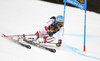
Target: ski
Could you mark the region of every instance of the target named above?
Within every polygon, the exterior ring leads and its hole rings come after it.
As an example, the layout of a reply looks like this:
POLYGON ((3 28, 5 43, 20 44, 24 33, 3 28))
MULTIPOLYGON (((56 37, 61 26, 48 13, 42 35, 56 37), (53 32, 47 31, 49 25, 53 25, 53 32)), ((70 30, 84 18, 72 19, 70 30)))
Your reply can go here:
POLYGON ((32 46, 28 45, 18 42, 19 45, 20 43, 20 45, 25 47, 29 49, 31 49, 31 47, 32 46))
MULTIPOLYGON (((4 37, 8 39, 12 40, 16 43, 29 49, 31 49, 31 46, 29 45, 24 44, 20 42, 19 43, 19 39, 20 39, 22 38, 16 39, 12 39, 15 37, 22 37, 23 38, 25 36, 30 36, 28 35, 10 35, 6 36, 4 33, 2 37, 4 37)), ((22 40, 24 41, 39 48, 50 51, 51 52, 55 53, 57 51, 55 49, 46 47, 41 45, 41 43, 39 42, 32 41, 22 40)), ((32 35, 31 34, 31 36, 32 36, 32 35)))
POLYGON ((39 42, 31 41, 24 40, 26 41, 26 42, 39 48, 50 51, 51 52, 55 53, 57 51, 55 49, 46 47, 41 45, 40 44, 39 42))
POLYGON ((4 37, 13 41, 14 42, 20 45, 29 49, 31 49, 31 46, 29 45, 24 44, 20 42, 18 41, 20 40, 14 40, 13 37, 5 37, 7 35, 3 34, 2 33, 2 37, 4 37))

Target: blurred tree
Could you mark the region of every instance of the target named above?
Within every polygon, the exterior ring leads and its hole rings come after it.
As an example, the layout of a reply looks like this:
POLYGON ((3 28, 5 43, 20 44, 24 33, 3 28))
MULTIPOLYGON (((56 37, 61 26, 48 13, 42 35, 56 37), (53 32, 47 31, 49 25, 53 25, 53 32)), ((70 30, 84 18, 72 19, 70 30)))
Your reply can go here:
POLYGON ((63 2, 63 0, 57 0, 55 1, 59 4, 62 4, 63 2))
MULTIPOLYGON (((100 6, 99 8, 100 4, 100 0, 87 0, 87 10, 92 11, 99 13, 100 13, 100 6)), ((45 1, 52 2, 58 4, 64 4, 63 1, 64 0, 43 0, 41 1, 45 1)), ((67 5, 69 5, 74 7, 76 7, 72 5, 67 3, 67 5)), ((82 0, 82 1, 83 1, 84 0, 82 0)))

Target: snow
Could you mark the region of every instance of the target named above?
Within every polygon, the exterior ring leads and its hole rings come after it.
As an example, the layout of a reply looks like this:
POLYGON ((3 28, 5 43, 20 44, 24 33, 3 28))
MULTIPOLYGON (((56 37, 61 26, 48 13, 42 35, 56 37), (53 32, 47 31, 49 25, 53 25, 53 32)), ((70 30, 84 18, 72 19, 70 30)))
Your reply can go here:
MULTIPOLYGON (((61 47, 59 48, 58 48, 54 45, 48 45, 47 43, 47 46, 51 47, 56 49, 57 51, 56 53, 52 53, 48 51, 35 47, 31 45, 32 47, 31 49, 27 49, 21 46, 14 43, 13 42, 2 37, 0 37, 0 61, 36 61, 42 61, 40 60, 47 61, 83 61, 99 61, 100 59, 100 47, 99 49, 100 43, 99 45, 100 41, 100 14, 95 13, 93 12, 87 11, 87 17, 86 26, 87 24, 86 31, 87 29, 86 35, 87 33, 86 40, 86 52, 83 52, 83 47, 84 35, 84 11, 80 9, 67 6, 66 7, 65 24, 64 23, 65 29, 65 30, 63 38, 63 43, 61 47)), ((37 0, 1 0, 0 3, 0 36, 3 33, 7 35, 20 34, 26 33, 24 34, 34 34, 37 30, 41 29, 44 25, 49 19, 52 16, 63 15, 63 12, 64 6, 62 5, 51 3, 41 1, 37 0)), ((54 42, 57 42, 57 38, 56 41, 54 42)), ((57 33, 56 37, 58 35, 57 33)))

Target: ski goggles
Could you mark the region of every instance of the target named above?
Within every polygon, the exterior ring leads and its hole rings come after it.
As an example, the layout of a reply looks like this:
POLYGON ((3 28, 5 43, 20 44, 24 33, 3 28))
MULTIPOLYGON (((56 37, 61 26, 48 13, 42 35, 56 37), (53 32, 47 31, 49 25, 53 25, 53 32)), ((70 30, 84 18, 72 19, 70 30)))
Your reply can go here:
POLYGON ((55 23, 60 26, 60 25, 64 25, 62 24, 64 23, 60 22, 55 23))

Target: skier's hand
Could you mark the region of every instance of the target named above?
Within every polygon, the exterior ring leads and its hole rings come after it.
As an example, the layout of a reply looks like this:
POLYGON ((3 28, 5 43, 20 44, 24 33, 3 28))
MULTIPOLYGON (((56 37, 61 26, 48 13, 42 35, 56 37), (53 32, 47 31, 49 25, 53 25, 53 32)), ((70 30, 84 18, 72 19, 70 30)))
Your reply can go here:
POLYGON ((50 37, 53 36, 53 31, 52 33, 49 29, 47 32, 47 33, 50 37))
POLYGON ((58 47, 60 47, 62 43, 62 40, 58 40, 58 44, 57 42, 56 45, 58 47))

